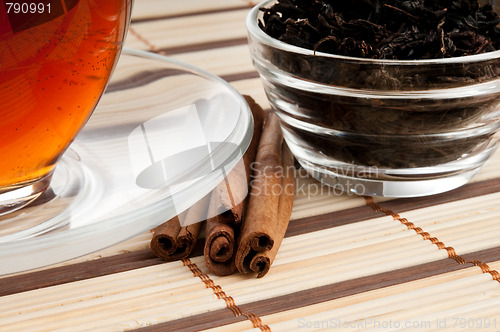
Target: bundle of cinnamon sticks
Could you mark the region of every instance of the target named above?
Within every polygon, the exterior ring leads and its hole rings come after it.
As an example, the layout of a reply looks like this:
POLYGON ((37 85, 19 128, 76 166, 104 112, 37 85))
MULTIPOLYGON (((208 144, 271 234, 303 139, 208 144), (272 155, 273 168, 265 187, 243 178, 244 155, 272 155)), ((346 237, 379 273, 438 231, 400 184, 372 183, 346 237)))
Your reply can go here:
POLYGON ((205 230, 204 257, 209 270, 216 275, 228 275, 238 271, 242 273, 256 273, 258 277, 263 277, 270 269, 287 229, 292 210, 295 191, 294 164, 293 156, 284 141, 277 117, 273 112, 266 114, 258 104, 249 96, 244 96, 251 109, 254 120, 254 134, 249 147, 242 158, 243 166, 234 168, 227 176, 211 193, 185 212, 161 225, 155 229, 151 242, 151 249, 159 257, 169 261, 176 260, 188 257, 195 246, 201 226, 201 222, 182 227, 179 218, 185 218, 187 224, 195 220, 202 220, 203 215, 212 216, 206 219, 205 230))

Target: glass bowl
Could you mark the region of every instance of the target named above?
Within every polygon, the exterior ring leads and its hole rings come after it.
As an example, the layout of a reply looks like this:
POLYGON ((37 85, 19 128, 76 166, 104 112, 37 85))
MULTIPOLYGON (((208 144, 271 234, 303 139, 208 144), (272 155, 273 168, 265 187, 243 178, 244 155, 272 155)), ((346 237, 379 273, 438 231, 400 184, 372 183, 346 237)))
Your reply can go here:
POLYGON ((300 164, 314 177, 347 193, 393 197, 409 197, 429 195, 451 190, 464 184, 476 174, 495 150, 498 141, 497 132, 500 126, 500 51, 460 57, 425 60, 385 60, 358 58, 321 53, 287 44, 269 36, 257 25, 264 15, 260 8, 269 8, 277 1, 271 0, 255 6, 247 17, 247 27, 251 54, 255 67, 260 74, 270 104, 279 117, 286 141, 300 164))

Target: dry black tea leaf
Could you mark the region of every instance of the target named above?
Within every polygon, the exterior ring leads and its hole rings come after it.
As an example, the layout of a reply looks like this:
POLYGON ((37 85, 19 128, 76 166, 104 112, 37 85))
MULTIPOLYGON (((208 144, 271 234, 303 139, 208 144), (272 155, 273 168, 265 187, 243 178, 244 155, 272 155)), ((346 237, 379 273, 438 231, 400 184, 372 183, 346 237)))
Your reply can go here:
POLYGON ((293 45, 327 53, 366 58, 407 60, 416 59, 428 59, 463 56, 498 50, 500 46, 500 18, 490 3, 480 6, 478 0, 460 0, 456 1, 446 0, 435 1, 409 0, 404 1, 392 0, 352 0, 348 1, 318 0, 279 0, 276 4, 264 10, 263 22, 260 23, 261 28, 272 37, 293 45))

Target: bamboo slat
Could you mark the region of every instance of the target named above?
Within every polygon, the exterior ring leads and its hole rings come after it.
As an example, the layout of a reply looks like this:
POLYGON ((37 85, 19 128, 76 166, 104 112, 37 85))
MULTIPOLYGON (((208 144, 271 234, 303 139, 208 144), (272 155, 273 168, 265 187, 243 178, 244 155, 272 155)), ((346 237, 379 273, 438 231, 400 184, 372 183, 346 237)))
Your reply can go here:
MULTIPOLYGON (((399 319, 400 322, 404 320, 415 321, 424 312, 445 311, 447 306, 456 307, 460 305, 457 299, 471 303, 470 296, 475 296, 475 302, 479 306, 482 301, 494 296, 498 302, 500 294, 498 288, 493 281, 488 282, 487 277, 476 268, 470 268, 459 271, 384 288, 314 305, 299 308, 262 317, 263 321, 270 326, 273 331, 289 331, 298 329, 311 330, 307 325, 313 326, 315 322, 319 325, 323 322, 332 323, 329 328, 341 329, 344 321, 348 330, 360 330, 355 326, 370 327, 368 323, 375 324, 375 317, 380 324, 399 319), (443 297, 448 297, 448 302, 443 301, 443 297)), ((248 322, 241 322, 214 329, 218 331, 240 331, 249 328, 248 322)))
MULTIPOLYGON (((170 57, 190 64, 219 76, 250 72, 255 70, 252 64, 249 52, 248 45, 244 44, 234 46, 224 47, 202 51, 175 54, 170 57)), ((254 82, 260 86, 260 81, 254 82)))
MULTIPOLYGON (((303 274, 305 269, 310 272, 316 269, 321 270, 317 274, 319 278, 323 276, 328 283, 333 281, 327 278, 330 268, 336 272, 343 271, 349 276, 349 271, 355 271, 364 266, 380 267, 383 263, 385 268, 393 263, 392 269, 403 267, 405 258, 409 252, 413 255, 420 254, 423 258, 427 252, 434 253, 434 260, 446 257, 446 252, 440 252, 429 242, 425 243, 420 237, 393 220, 390 216, 380 218, 306 234, 285 239, 274 265, 270 275, 276 275, 277 280, 286 279, 303 274)), ((428 227, 448 225, 449 236, 458 238, 458 243, 471 246, 470 251, 478 251, 490 238, 494 245, 494 240, 499 237, 497 233, 492 233, 489 227, 485 227, 481 222, 483 215, 474 215, 469 218, 471 222, 464 224, 461 228, 454 232, 455 225, 453 220, 443 223, 435 223, 428 227), (464 237, 465 232, 484 229, 479 233, 481 241, 464 237)), ((237 284, 243 293, 259 285, 260 280, 248 279, 237 284)), ((498 210, 483 209, 488 212, 483 220, 489 225, 498 217, 498 210)), ((228 284, 223 286, 235 294, 239 294, 233 286, 228 284)), ((449 205, 467 206, 466 202, 454 202, 449 205)), ((494 200, 489 199, 490 205, 494 205, 494 200)), ((376 269, 365 273, 377 273, 376 269)), ((429 210, 425 215, 433 215, 429 210)), ((204 266, 202 260, 199 266, 204 266)), ((318 283, 314 287, 322 284, 318 283)))
MULTIPOLYGON (((184 46, 196 44, 203 44, 217 42, 222 40, 239 39, 246 39, 246 28, 244 22, 249 9, 242 9, 228 12, 217 12, 213 13, 173 18, 166 20, 159 20, 151 22, 132 23, 132 28, 142 36, 147 36, 147 40, 158 48, 167 50, 166 54, 169 54, 168 49, 173 47, 178 48, 184 46)), ((130 40, 129 46, 139 48, 144 46, 130 40)))
POLYGON ((191 0, 186 2, 176 1, 152 0, 135 0, 132 15, 132 20, 140 20, 155 19, 163 17, 169 17, 203 12, 206 11, 224 10, 240 6, 252 6, 251 2, 242 0, 213 0, 209 1, 203 0, 191 0))
POLYGON ((140 309, 153 311, 164 306, 169 309, 164 314, 173 319, 212 310, 220 309, 220 303, 212 299, 216 296, 196 279, 192 275, 181 263, 177 262, 158 266, 125 272, 99 278, 90 279, 75 283, 60 285, 56 286, 57 292, 52 288, 47 288, 3 297, 1 305, 4 312, 0 320, 2 331, 31 329, 36 326, 42 326, 48 330, 63 328, 69 328, 83 330, 86 324, 100 324, 107 319, 118 321, 135 313, 140 309), (177 266, 171 268, 172 264, 177 266))

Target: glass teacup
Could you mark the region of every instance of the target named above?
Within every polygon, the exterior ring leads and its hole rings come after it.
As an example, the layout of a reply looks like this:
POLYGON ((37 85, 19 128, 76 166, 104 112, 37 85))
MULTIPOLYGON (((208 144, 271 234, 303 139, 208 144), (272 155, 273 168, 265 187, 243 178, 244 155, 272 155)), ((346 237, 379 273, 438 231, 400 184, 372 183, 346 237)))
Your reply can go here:
POLYGON ((49 186, 51 177, 57 162, 89 118, 103 93, 120 54, 130 18, 132 0, 62 0, 17 2, 13 3, 2 0, 0 4, 0 215, 20 208, 38 197, 49 186))

